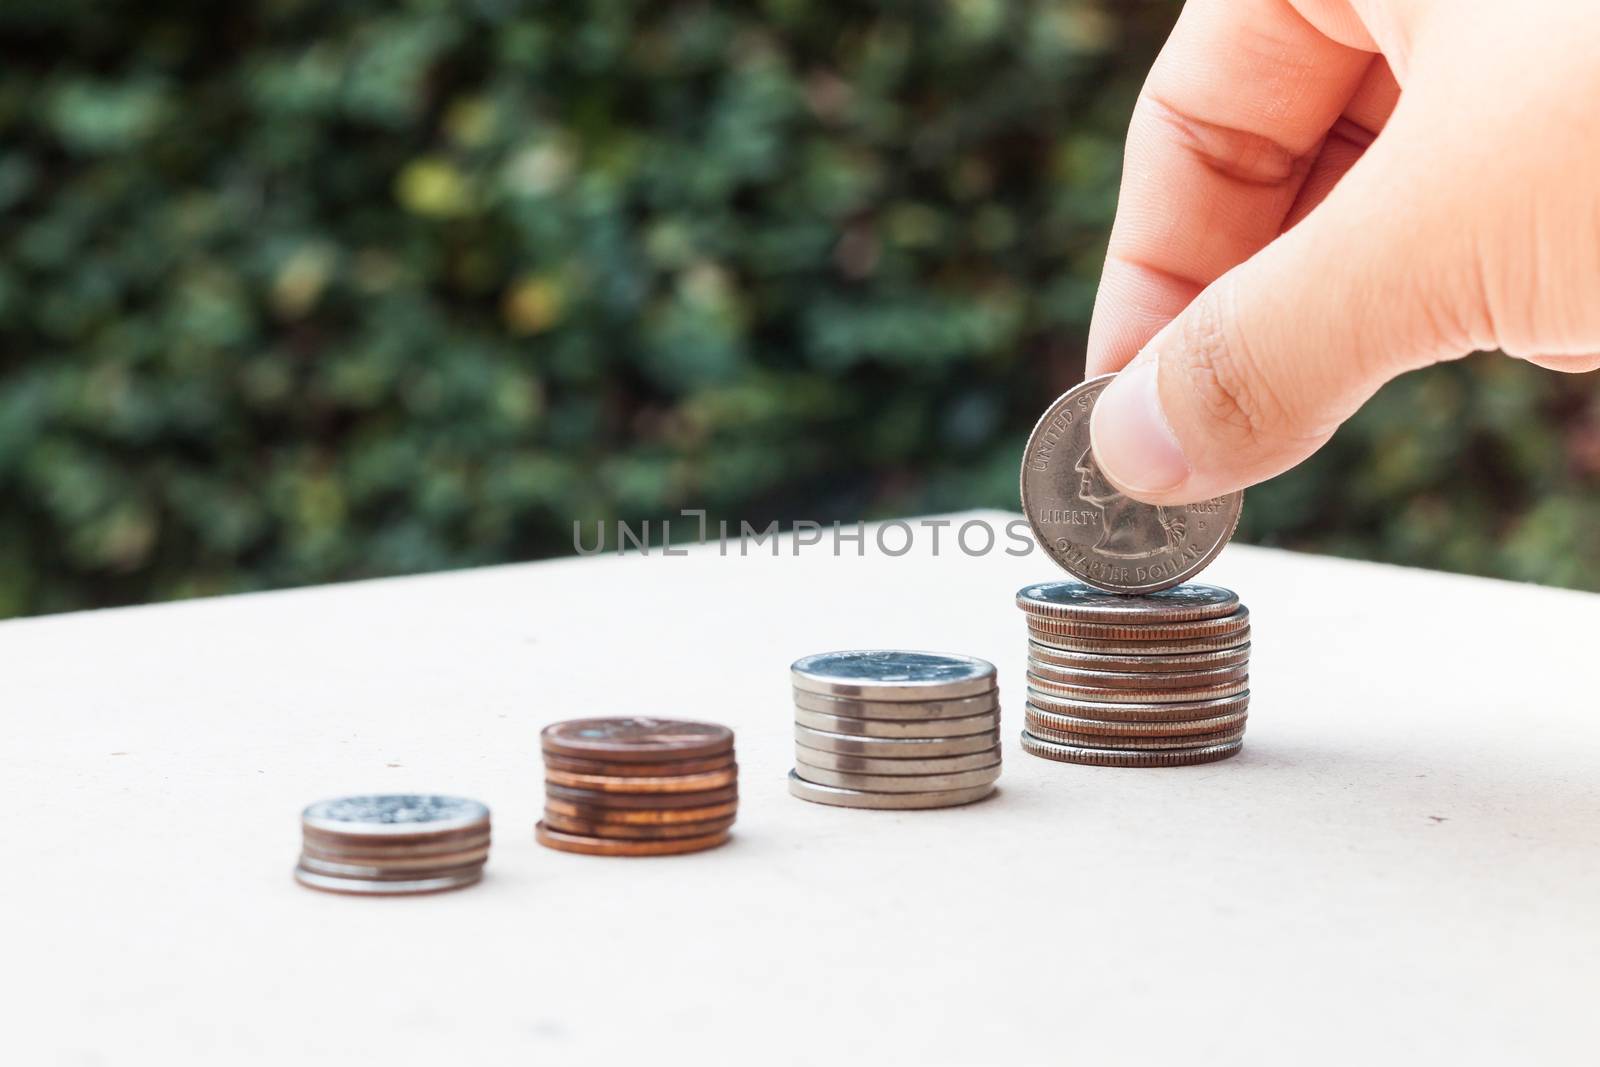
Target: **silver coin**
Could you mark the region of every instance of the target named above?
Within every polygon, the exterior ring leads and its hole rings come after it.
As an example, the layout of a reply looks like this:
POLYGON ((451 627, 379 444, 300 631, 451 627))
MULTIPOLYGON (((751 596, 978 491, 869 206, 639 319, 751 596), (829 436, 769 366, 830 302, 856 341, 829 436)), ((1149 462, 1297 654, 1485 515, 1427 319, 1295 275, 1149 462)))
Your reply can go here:
POLYGON ((824 714, 797 707, 794 714, 795 724, 829 732, 859 736, 885 738, 948 738, 997 730, 999 723, 999 711, 964 717, 921 721, 899 721, 849 718, 824 714))
POLYGON ((1113 703, 1061 698, 1038 692, 1030 692, 1027 706, 1048 713, 1109 721, 1178 721, 1207 718, 1248 709, 1251 692, 1247 689, 1237 695, 1212 700, 1176 703, 1113 703))
POLYGON ((1244 666, 1249 662, 1250 646, 1248 642, 1233 648, 1213 651, 1163 654, 1122 654, 1068 651, 1030 640, 1028 646, 1029 661, 1046 663, 1058 668, 1094 671, 1135 672, 1154 674, 1185 672, 1244 666))
POLYGON ((391 794, 387 795, 357 795, 326 800, 308 806, 301 815, 304 829, 332 835, 367 838, 424 837, 453 833, 488 826, 490 810, 478 801, 452 796, 417 794, 391 794))
POLYGON ((1001 761, 1001 749, 998 744, 977 753, 930 758, 879 758, 842 754, 808 747, 796 743, 795 762, 834 771, 862 774, 945 774, 979 769, 997 764, 1001 761))
POLYGON ((1089 687, 1064 685, 1029 672, 1027 679, 1029 693, 1039 692, 1052 696, 1100 702, 1119 703, 1183 703, 1234 696, 1246 690, 1249 686, 1248 677, 1216 685, 1180 690, 1166 690, 1089 687))
POLYGON ((1062 733, 1097 734, 1110 737, 1147 735, 1164 736, 1213 733, 1242 724, 1248 719, 1248 710, 1242 710, 1201 719, 1157 721, 1110 721, 1049 713, 1029 706, 1025 714, 1026 729, 1042 736, 1040 730, 1062 733))
POLYGON ((1251 628, 1247 626, 1240 630, 1226 634, 1174 640, 1145 641, 1123 640, 1098 640, 1054 633, 1034 628, 1030 619, 1029 632, 1033 642, 1061 651, 1085 653, 1151 656, 1164 656, 1235 649, 1250 644, 1251 628))
POLYGON ((1093 734, 1064 733, 1045 729, 1030 720, 1024 732, 1041 741, 1077 747, 1126 751, 1162 751, 1192 749, 1232 743, 1243 738, 1244 727, 1200 735, 1151 736, 1123 736, 1117 737, 1093 734))
POLYGON ((1124 496, 1109 483, 1095 461, 1090 444, 1090 417, 1094 404, 1114 375, 1106 375, 1087 380, 1066 392, 1048 408, 1029 436, 1021 470, 1021 502, 1038 544, 1069 574, 1092 586, 1112 593, 1151 593, 1181 584, 1208 565, 1232 536, 1242 507, 1241 492, 1182 506, 1151 506, 1124 496))
POLYGON ((466 887, 480 881, 484 872, 482 866, 438 876, 406 880, 349 878, 322 874, 297 866, 294 872, 295 880, 308 887, 329 892, 356 895, 412 895, 438 892, 466 887))
POLYGON ((920 793, 880 793, 833 787, 805 781, 792 770, 788 777, 789 789, 792 795, 811 802, 834 806, 869 809, 915 810, 958 806, 973 803, 989 796, 996 790, 993 783, 969 788, 920 793))
POLYGON ((875 758, 920 759, 966 755, 986 751, 999 744, 998 729, 959 737, 941 738, 872 738, 819 730, 797 724, 794 729, 795 742, 810 749, 845 755, 875 758))
POLYGON ((969 697, 944 700, 889 701, 873 700, 859 700, 827 696, 796 689, 794 695, 796 706, 811 711, 844 717, 893 720, 916 720, 966 717, 998 708, 998 689, 969 697))
POLYGON ((1120 767, 1153 767, 1194 765, 1219 761, 1237 754, 1242 749, 1242 739, 1225 744, 1183 750, 1147 751, 1104 749, 1058 744, 1040 739, 1024 730, 1021 738, 1022 748, 1029 754, 1061 762, 1095 766, 1120 767))
POLYGON ((1243 665, 1198 671, 1157 673, 1147 672, 1120 672, 1067 668, 1036 659, 1030 655, 1027 661, 1027 673, 1037 676, 1052 684, 1091 689, 1119 689, 1123 690, 1165 692, 1177 689, 1193 689, 1225 684, 1248 678, 1248 665, 1243 665))
POLYGON ((302 853, 299 862, 300 869, 322 875, 379 881, 390 880, 412 881, 421 879, 443 877, 483 867, 487 852, 474 861, 407 868, 338 862, 320 858, 311 854, 302 853))
POLYGON ((993 664, 974 657, 904 650, 835 651, 803 657, 792 664, 791 672, 794 688, 824 695, 867 700, 910 700, 949 699, 977 695, 995 689, 996 670, 993 664))
POLYGON ((796 762, 794 773, 803 780, 811 783, 868 792, 895 793, 919 793, 976 787, 991 784, 999 778, 1001 771, 1000 763, 966 772, 916 775, 908 774, 876 775, 837 771, 796 762))
POLYGON ((1030 614, 1050 618, 1061 618, 1089 622, 1134 624, 1182 622, 1222 617, 1232 614, 1239 606, 1238 596, 1230 590, 1213 586, 1190 583, 1143 595, 1109 593, 1074 581, 1053 581, 1024 586, 1016 595, 1016 604, 1030 614))

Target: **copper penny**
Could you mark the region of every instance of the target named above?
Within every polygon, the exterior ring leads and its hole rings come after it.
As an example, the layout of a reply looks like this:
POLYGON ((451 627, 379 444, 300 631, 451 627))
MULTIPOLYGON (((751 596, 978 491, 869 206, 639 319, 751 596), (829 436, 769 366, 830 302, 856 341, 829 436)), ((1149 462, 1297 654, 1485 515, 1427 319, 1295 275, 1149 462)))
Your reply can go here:
POLYGON ((581 774, 627 777, 649 777, 697 774, 725 769, 735 765, 735 757, 731 750, 728 754, 700 759, 655 761, 630 763, 610 762, 584 757, 568 757, 546 752, 542 754, 545 768, 581 774))
POLYGON ((1249 626, 1249 610, 1241 605, 1231 614, 1217 618, 1171 623, 1111 623, 1089 622, 1054 617, 1030 616, 1027 621, 1030 627, 1042 633, 1106 641, 1184 641, 1202 637, 1215 637, 1237 633, 1249 626))
POLYGON ((553 829, 541 822, 536 825, 536 838, 541 845, 557 850, 591 855, 637 857, 680 854, 704 850, 720 846, 729 840, 731 834, 727 830, 701 836, 652 840, 627 840, 570 834, 553 829))
POLYGON ((738 807, 736 800, 698 808, 668 809, 617 809, 577 803, 555 798, 546 798, 545 811, 583 820, 643 825, 661 825, 711 821, 735 815, 738 807))
POLYGON ((641 793, 633 794, 579 789, 547 782, 545 789, 547 797, 595 807, 627 809, 664 809, 701 807, 736 800, 738 795, 737 786, 686 793, 641 793))
POLYGON ((736 784, 738 775, 735 767, 691 775, 651 777, 637 776, 610 776, 576 773, 546 768, 545 779, 547 783, 575 788, 611 793, 687 793, 708 791, 736 784))
POLYGON ((725 831, 736 822, 733 816, 701 822, 666 824, 644 824, 610 823, 561 815, 547 810, 544 815, 544 822, 550 828, 561 832, 585 836, 632 840, 647 840, 702 836, 725 831))
POLYGON ((727 727, 710 723, 637 717, 572 719, 547 726, 541 733, 541 744, 544 752, 562 756, 595 758, 608 762, 645 762, 708 758, 727 754, 733 749, 734 735, 727 727))
POLYGON ((1236 695, 1248 689, 1249 683, 1247 676, 1227 683, 1187 689, 1156 690, 1152 689, 1107 688, 1067 685, 1030 673, 1027 677, 1029 692, 1080 700, 1114 703, 1142 703, 1189 702, 1223 698, 1236 695))

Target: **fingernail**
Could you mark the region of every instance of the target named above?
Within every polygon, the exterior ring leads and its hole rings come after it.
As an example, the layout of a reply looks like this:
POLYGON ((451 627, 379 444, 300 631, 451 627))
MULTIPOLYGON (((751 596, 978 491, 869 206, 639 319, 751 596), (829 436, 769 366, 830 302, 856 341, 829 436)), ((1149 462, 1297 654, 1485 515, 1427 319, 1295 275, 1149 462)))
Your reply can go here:
POLYGON ((1179 487, 1192 472, 1161 406, 1157 378, 1157 360, 1144 359, 1128 366, 1107 386, 1095 406, 1091 422, 1091 442, 1097 463, 1114 484, 1131 494, 1164 493, 1179 487))

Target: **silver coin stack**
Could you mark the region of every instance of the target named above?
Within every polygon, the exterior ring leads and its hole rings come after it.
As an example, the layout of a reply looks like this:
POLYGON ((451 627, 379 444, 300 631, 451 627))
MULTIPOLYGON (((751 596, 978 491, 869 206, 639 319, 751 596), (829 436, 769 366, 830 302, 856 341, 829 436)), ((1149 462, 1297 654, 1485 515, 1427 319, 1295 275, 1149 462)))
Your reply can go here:
POLYGON ((1109 594, 1072 580, 1024 586, 1015 599, 1026 615, 1030 635, 1023 749, 1034 755, 1067 763, 1127 767, 1177 766, 1221 761, 1238 753, 1242 746, 1250 697, 1248 671, 1250 644, 1249 613, 1232 591, 1208 585, 1186 584, 1144 595, 1109 594))
POLYGON ((970 657, 911 651, 876 650, 823 653, 798 659, 791 668, 795 702, 796 765, 789 775, 790 792, 801 799, 836 806, 884 809, 920 809, 958 806, 986 798, 994 789, 1001 770, 997 676, 993 663, 970 657))
POLYGON ((304 886, 324 891, 363 895, 412 895, 466 887, 481 880, 490 845, 490 809, 476 801, 446 795, 354 795, 315 803, 302 812, 303 847, 294 877, 304 886))

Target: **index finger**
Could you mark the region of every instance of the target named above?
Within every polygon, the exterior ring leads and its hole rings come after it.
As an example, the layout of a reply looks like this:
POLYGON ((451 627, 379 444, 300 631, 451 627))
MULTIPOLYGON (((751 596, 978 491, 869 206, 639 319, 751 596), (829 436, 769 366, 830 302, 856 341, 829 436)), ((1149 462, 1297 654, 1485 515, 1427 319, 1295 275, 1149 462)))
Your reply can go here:
POLYGON ((1119 202, 1089 334, 1087 371, 1090 376, 1119 369, 1207 285, 1277 237, 1321 143, 1359 85, 1371 61, 1371 53, 1333 39, 1304 18, 1289 0, 1189 0, 1142 90, 1130 123, 1119 202))

